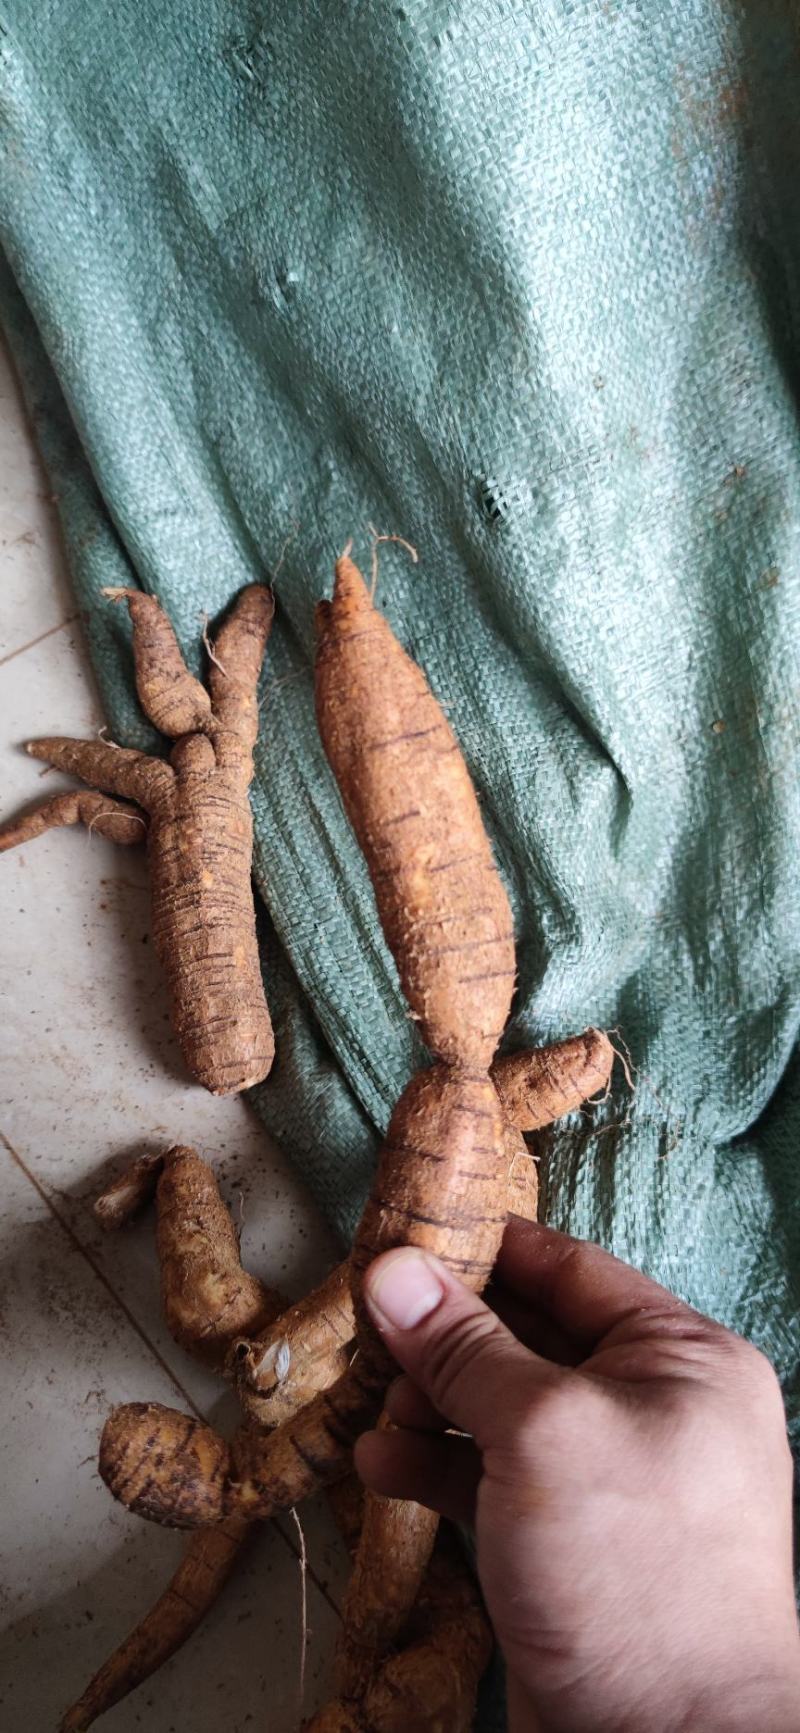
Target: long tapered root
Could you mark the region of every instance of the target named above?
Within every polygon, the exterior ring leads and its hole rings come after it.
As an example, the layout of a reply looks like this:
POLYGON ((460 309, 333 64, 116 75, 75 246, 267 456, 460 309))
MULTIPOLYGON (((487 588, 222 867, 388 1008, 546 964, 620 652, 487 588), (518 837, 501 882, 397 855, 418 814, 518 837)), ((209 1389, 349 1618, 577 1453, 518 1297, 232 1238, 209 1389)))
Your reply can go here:
POLYGON ((520 1131, 530 1132, 549 1124, 579 1107, 591 1097, 608 1088, 615 1059, 615 1052, 609 1037, 599 1029, 589 1028, 582 1034, 539 1049, 529 1049, 502 1057, 492 1066, 492 1077, 506 1116, 520 1131))
POLYGON ((244 1411, 262 1426, 275 1427, 292 1415, 320 1390, 332 1386, 348 1367, 355 1330, 354 1312, 350 1286, 349 1262, 345 1261, 310 1295, 278 1316, 260 1335, 233 1341, 225 1368, 234 1380, 244 1411))
POLYGON ((380 1662, 361 1700, 339 1697, 307 1722, 303 1733, 470 1733, 473 1724, 479 1683, 491 1657, 493 1637, 477 1586, 452 1535, 445 1530, 441 1532, 419 1596, 397 1650, 380 1662))
POLYGON ((147 819, 133 806, 107 795, 88 790, 76 790, 57 795, 32 811, 0 827, 0 853, 22 845, 49 830, 81 824, 92 833, 121 846, 132 846, 144 843, 147 831, 147 819))
POLYGON ((149 815, 161 800, 167 798, 174 782, 173 772, 167 764, 140 751, 114 746, 102 740, 87 741, 66 737, 54 736, 38 738, 26 743, 26 753, 54 768, 75 776, 105 793, 136 802, 149 815))
POLYGON ((360 572, 346 555, 337 564, 333 600, 318 607, 319 641, 315 671, 317 716, 321 738, 352 825, 367 860, 383 930, 398 967, 403 991, 426 1043, 438 1058, 475 1070, 488 1069, 510 1008, 515 975, 513 925, 508 899, 496 869, 470 776, 452 729, 419 668, 404 651, 372 601, 360 572))
POLYGON ((84 1733, 98 1718, 158 1670, 192 1634, 214 1604, 231 1573, 252 1527, 243 1519, 231 1518, 213 1528, 202 1530, 192 1536, 183 1557, 168 1586, 150 1610, 93 1677, 80 1699, 66 1712, 59 1733, 84 1733))
POLYGON ((257 738, 259 719, 257 688, 262 661, 274 614, 274 598, 271 590, 263 585, 249 585, 242 591, 218 631, 212 652, 208 679, 215 719, 221 732, 216 742, 219 761, 231 760, 231 742, 236 741, 239 754, 249 753, 257 738))

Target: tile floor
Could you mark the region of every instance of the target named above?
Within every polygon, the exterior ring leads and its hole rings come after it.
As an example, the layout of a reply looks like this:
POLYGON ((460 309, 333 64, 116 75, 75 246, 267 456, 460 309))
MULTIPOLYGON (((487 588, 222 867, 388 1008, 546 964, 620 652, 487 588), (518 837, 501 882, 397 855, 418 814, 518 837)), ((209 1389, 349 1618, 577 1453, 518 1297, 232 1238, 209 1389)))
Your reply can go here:
MULTIPOLYGON (((0 1727, 49 1733, 94 1670, 164 1584, 184 1544, 178 1535, 144 1524, 113 1503, 95 1472, 96 1443, 107 1407, 121 1399, 150 1398, 224 1417, 222 1387, 173 1344, 160 1319, 150 1218, 109 1239, 94 1224, 90 1206, 100 1178, 141 1150, 180 1139, 216 1157, 226 1197, 242 1212, 244 1256, 252 1268, 296 1294, 305 1291, 334 1262, 335 1248, 313 1208, 244 1101, 217 1101, 185 1082, 168 1026, 164 997, 146 939, 148 915, 143 863, 138 856, 71 829, 47 835, 0 861, 3 918, 0 951, 0 1160, 3 1164, 0 1461, 5 1569, 0 1638, 0 1727)), ((17 749, 19 741, 42 732, 91 733, 102 721, 63 565, 55 517, 6 358, 0 353, 0 745, 4 815, 36 799, 42 788, 38 767, 17 749)), ((113 1733, 288 1733, 298 1725, 301 1654, 301 1586, 296 1533, 290 1520, 262 1528, 217 1608, 186 1649, 103 1723, 113 1733)), ((309 1563, 305 1714, 326 1698, 345 1564, 325 1507, 303 1509, 309 1563)), ((48 774, 47 793, 66 781, 48 774)))

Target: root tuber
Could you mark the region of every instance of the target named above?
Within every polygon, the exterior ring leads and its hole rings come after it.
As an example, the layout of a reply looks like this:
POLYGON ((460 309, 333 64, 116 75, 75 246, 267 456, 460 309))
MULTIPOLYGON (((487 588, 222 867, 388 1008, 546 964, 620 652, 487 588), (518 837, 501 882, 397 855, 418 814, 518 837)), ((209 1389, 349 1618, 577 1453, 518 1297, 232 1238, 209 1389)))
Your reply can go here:
MULTIPOLYGON (((520 1135, 572 1110, 608 1082, 614 1052, 597 1029, 540 1053, 493 1057, 510 1008, 515 974, 511 914, 459 745, 421 673, 377 612, 357 568, 346 555, 337 564, 333 601, 320 605, 316 711, 323 743, 368 865, 380 916, 411 1012, 436 1060, 408 1083, 395 1108, 346 1271, 351 1293, 348 1305, 340 1269, 310 1299, 254 1331, 250 1323, 228 1340, 227 1368, 235 1377, 250 1417, 229 1445, 203 1424, 154 1405, 130 1404, 111 1412, 101 1442, 100 1473, 121 1502, 152 1520, 191 1526, 267 1517, 346 1474, 355 1437, 378 1417, 393 1364, 360 1299, 364 1272, 378 1252, 410 1243, 434 1252, 474 1290, 481 1291, 493 1268, 509 1207, 527 1214, 536 1210, 536 1169, 520 1135), (271 1433, 257 1423, 306 1394, 312 1399, 271 1433)), ((434 1552, 416 1611, 410 1607, 432 1544, 435 1518, 367 1500, 364 1538, 348 1606, 342 1681, 348 1695, 315 1720, 314 1728, 376 1733, 467 1729, 491 1641, 476 1590, 444 1542, 434 1552)), ((186 1269, 186 1290, 171 1325, 186 1343, 199 1346, 194 1303, 208 1319, 220 1290, 217 1263, 205 1253, 212 1238, 238 1294, 246 1283, 231 1242, 180 1222, 176 1212, 169 1243, 159 1227, 162 1264, 186 1269)), ((166 774, 205 777, 211 737, 195 682, 181 691, 158 687, 151 708, 187 725, 166 774)), ((208 681, 217 716, 220 670, 214 664, 208 681)), ((169 1163, 158 1187, 169 1186, 169 1163)), ((213 746, 221 768, 223 744, 213 746)))
POLYGON ((395 1647, 416 1602, 436 1538, 440 1520, 434 1512, 413 1502, 384 1498, 368 1491, 365 1495, 362 1526, 344 1609, 344 1626, 339 1647, 338 1682, 340 1695, 347 1701, 361 1701, 383 1657, 395 1647))
POLYGON ((187 670, 170 622, 154 598, 133 589, 107 592, 127 602, 132 621, 137 691, 146 716, 174 741, 169 762, 107 744, 49 737, 28 743, 28 752, 48 764, 77 776, 103 793, 78 792, 60 797, 0 830, 0 850, 21 844, 53 826, 82 822, 120 843, 146 840, 150 868, 153 940, 166 977, 175 1031, 191 1075, 216 1095, 233 1094, 262 1080, 270 1069, 275 1047, 260 970, 251 882, 252 824, 248 795, 258 723, 257 682, 274 610, 271 590, 254 584, 241 592, 218 636, 207 691, 187 670))
POLYGON ((507 1118, 522 1132, 531 1132, 551 1123, 577 1108, 594 1095, 608 1087, 615 1058, 614 1049, 607 1035, 598 1029, 589 1028, 582 1034, 539 1049, 530 1049, 504 1056, 494 1062, 492 1076, 507 1118))
POLYGON ((331 1386, 348 1368, 355 1329, 348 1263, 339 1264, 321 1286, 296 1305, 287 1309, 255 1339, 240 1338, 231 1344, 226 1369, 235 1382, 244 1411, 262 1426, 272 1428, 291 1416, 320 1390, 331 1386))
POLYGON ((307 1722, 303 1733, 469 1733, 474 1717, 478 1686, 492 1653, 493 1637, 477 1586, 456 1539, 445 1524, 439 1530, 435 1548, 416 1603, 397 1648, 380 1662, 360 1701, 341 1696, 307 1722))
MULTIPOLYGON (((143 1156, 100 1197, 94 1209, 106 1226, 118 1226, 147 1201, 164 1166, 167 1170, 158 1188, 159 1240, 163 1295, 180 1278, 187 1297, 180 1316, 193 1319, 193 1328, 181 1333, 174 1329, 174 1313, 168 1311, 170 1326, 188 1349, 204 1358, 211 1324, 220 1347, 236 1333, 233 1320, 237 1307, 225 1309, 229 1334, 219 1331, 218 1280, 229 1282, 239 1294, 254 1280, 242 1271, 235 1227, 219 1195, 211 1168, 193 1151, 177 1146, 166 1155, 143 1156), (192 1212, 193 1200, 198 1199, 205 1243, 192 1212), (180 1244, 183 1232, 189 1236, 186 1249, 180 1244)), ((158 1669, 186 1641, 217 1600, 252 1525, 248 1518, 232 1516, 191 1536, 183 1559, 165 1592, 101 1668, 62 1724, 61 1733, 78 1733, 158 1669)), ((320 1325, 310 1363, 284 1382, 281 1394, 283 1418, 289 1418, 315 1394, 335 1381, 340 1363, 339 1333, 327 1337, 320 1325)), ((289 1333, 302 1307, 288 1307, 282 1297, 255 1284, 254 1302, 280 1314, 276 1327, 289 1333)), ((326 1297, 326 1318, 335 1316, 335 1298, 345 1280, 343 1265, 318 1292, 326 1297)), ((348 1312, 346 1326, 352 1335, 352 1311, 348 1312)))
POLYGON ((245 1331, 256 1333, 284 1309, 282 1300, 242 1268, 238 1237, 229 1212, 222 1201, 211 1168, 191 1149, 176 1145, 167 1153, 157 1189, 157 1248, 161 1269, 162 1303, 167 1324, 175 1340, 211 1364, 222 1365, 232 1340, 245 1331))
POLYGON ((509 1010, 515 971, 512 916, 486 835, 469 773, 454 735, 420 668, 409 658, 374 605, 359 570, 346 555, 337 562, 333 601, 319 603, 316 696, 319 731, 347 812, 369 867, 383 931, 397 963, 403 991, 426 1044, 437 1057, 479 1072, 488 1069, 509 1010))
POLYGON ((96 1673, 82 1695, 61 1721, 60 1733, 84 1733, 101 1715, 131 1692, 161 1666, 182 1646, 217 1600, 236 1563, 251 1527, 246 1521, 232 1518, 217 1526, 193 1533, 184 1556, 166 1589, 136 1627, 96 1673))

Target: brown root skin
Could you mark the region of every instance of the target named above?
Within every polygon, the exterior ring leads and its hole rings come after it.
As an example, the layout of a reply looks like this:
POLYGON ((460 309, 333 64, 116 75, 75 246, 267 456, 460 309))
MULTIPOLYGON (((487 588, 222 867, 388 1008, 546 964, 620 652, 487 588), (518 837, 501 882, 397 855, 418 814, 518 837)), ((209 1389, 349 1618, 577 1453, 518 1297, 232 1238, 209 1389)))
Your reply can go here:
POLYGON ((96 1198, 93 1207, 93 1213, 99 1224, 107 1231, 115 1231, 130 1222, 154 1197, 165 1158, 164 1153, 160 1151, 145 1155, 139 1158, 96 1198))
POLYGON ((192 1353, 214 1365, 222 1366, 231 1341, 243 1333, 260 1331, 282 1309, 282 1300, 242 1268, 238 1237, 228 1209, 222 1201, 212 1169, 191 1147, 175 1146, 165 1155, 157 1190, 157 1247, 161 1271, 162 1305, 172 1337, 192 1353))
POLYGON ((320 1392, 294 1419, 270 1434, 251 1426, 241 1427, 230 1446, 206 1424, 158 1404, 131 1403, 112 1409, 102 1432, 98 1470, 113 1496, 138 1515, 165 1526, 202 1527, 216 1524, 231 1515, 264 1520, 335 1481, 348 1471, 356 1437, 374 1423, 382 1405, 383 1386, 370 1381, 357 1361, 331 1389, 320 1392))
POLYGON ((409 1618, 428 1567, 440 1521, 436 1513, 416 1503, 380 1497, 368 1491, 365 1496, 362 1527, 344 1607, 344 1623, 339 1647, 337 1679, 340 1696, 351 1702, 362 1699, 381 1659, 394 1647, 409 1618))
POLYGON ((507 1170, 504 1120, 497 1095, 489 1076, 476 1076, 439 1064, 414 1076, 395 1108, 379 1160, 377 1176, 356 1235, 351 1260, 359 1348, 366 1363, 387 1379, 395 1368, 359 1299, 364 1272, 377 1255, 396 1246, 413 1245, 434 1253, 469 1287, 479 1293, 489 1278, 500 1246, 506 1219, 507 1170))
POLYGON ((97 1719, 149 1677, 181 1647, 214 1604, 237 1561, 251 1526, 241 1519, 230 1518, 213 1528, 201 1530, 190 1538, 185 1554, 167 1587, 151 1609, 94 1676, 77 1703, 68 1710, 61 1723, 59 1733, 84 1733, 97 1719))
MULTIPOLYGON (((414 1077, 397 1104, 381 1154, 376 1182, 362 1218, 349 1264, 360 1349, 351 1367, 329 1388, 319 1387, 330 1375, 330 1359, 309 1360, 319 1392, 291 1422, 267 1436, 254 1427, 243 1428, 230 1448, 208 1428, 203 1462, 208 1462, 212 1485, 205 1486, 183 1467, 184 1427, 199 1425, 166 1409, 137 1405, 113 1413, 112 1449, 104 1442, 100 1470, 113 1492, 129 1507, 159 1522, 201 1526, 234 1512, 264 1519, 345 1473, 355 1438, 376 1418, 394 1364, 358 1302, 364 1270, 377 1254, 399 1244, 417 1244, 436 1253, 470 1286, 479 1292, 492 1272, 508 1210, 530 1216, 536 1208, 536 1169, 519 1136, 504 1118, 492 1080, 436 1065, 414 1077), (117 1471, 115 1459, 124 1446, 128 1475, 141 1455, 137 1471, 128 1478, 117 1471)), ((309 1301, 303 1328, 318 1330, 321 1320, 309 1301)), ((340 1352, 327 1332, 327 1351, 340 1352)))
POLYGON ((506 1151, 508 1159, 508 1183, 507 1202, 508 1212, 535 1222, 538 1218, 540 1190, 538 1164, 529 1150, 521 1133, 507 1122, 505 1130, 506 1151))
POLYGON ((409 1644, 388 1659, 378 1671, 363 1700, 364 1724, 370 1733, 471 1733, 479 1682, 491 1656, 493 1639, 477 1586, 452 1535, 443 1532, 409 1627, 409 1644))
POLYGON ((146 842, 147 820, 132 806, 106 795, 87 790, 74 790, 58 795, 29 813, 0 827, 0 854, 28 842, 48 830, 82 824, 91 832, 121 846, 132 846, 146 842))
POLYGON ((137 803, 142 816, 122 807, 101 819, 98 794, 75 793, 73 807, 48 805, 0 833, 0 847, 11 847, 56 824, 88 822, 116 840, 133 841, 132 826, 146 834, 150 872, 154 945, 167 980, 175 1031, 190 1075, 216 1095, 234 1094, 264 1079, 272 1065, 274 1041, 260 970, 251 879, 252 823, 248 794, 258 719, 257 680, 274 612, 271 590, 255 584, 242 591, 220 631, 215 652, 225 672, 212 661, 208 691, 187 671, 169 620, 154 599, 138 591, 114 591, 114 598, 126 600, 132 619, 137 688, 143 711, 156 726, 175 739, 170 763, 104 742, 46 738, 28 744, 30 754, 78 777, 98 791, 137 803))
POLYGON ((476 1583, 452 1534, 443 1525, 420 1592, 397 1651, 379 1663, 361 1702, 337 1699, 306 1723, 304 1733, 471 1733, 479 1684, 492 1652, 493 1638, 476 1583))
POLYGON ((211 701, 207 690, 189 673, 170 621, 155 598, 140 590, 120 588, 105 588, 102 593, 112 601, 126 600, 133 627, 133 648, 137 689, 142 708, 158 730, 172 738, 206 729, 211 723, 211 701))
POLYGON ((348 1262, 341 1263, 311 1295, 282 1313, 254 1339, 241 1338, 232 1342, 226 1362, 226 1372, 234 1380, 244 1411, 261 1426, 274 1427, 293 1415, 320 1390, 330 1387, 345 1372, 350 1361, 355 1327, 348 1262))
POLYGON ((203 1422, 159 1404, 131 1403, 114 1408, 106 1421, 101 1438, 98 1467, 101 1475, 112 1494, 128 1508, 152 1521, 175 1527, 203 1527, 215 1525, 236 1512, 226 1510, 226 1485, 231 1463, 231 1447, 203 1422))
POLYGON ((492 1077, 507 1118, 522 1132, 534 1131, 577 1109, 592 1096, 608 1088, 615 1059, 615 1051, 607 1035, 599 1029, 589 1028, 582 1034, 539 1049, 529 1049, 497 1059, 492 1068, 492 1077))
POLYGON ((495 865, 469 773, 453 733, 420 668, 408 656, 372 602, 362 576, 348 556, 337 562, 333 600, 319 605, 315 684, 319 731, 349 818, 368 863, 383 931, 397 963, 403 991, 425 1041, 437 1057, 477 1072, 488 1069, 509 1011, 515 976, 513 925, 509 903, 495 865))
POLYGON ((377 1418, 394 1364, 359 1301, 362 1273, 379 1252, 401 1244, 417 1244, 438 1254, 467 1285, 480 1292, 492 1271, 506 1219, 508 1161, 503 1116, 491 1079, 453 1071, 441 1064, 417 1075, 405 1090, 392 1117, 375 1184, 356 1237, 351 1263, 359 1353, 335 1385, 317 1395, 296 1418, 270 1435, 245 1426, 230 1447, 208 1427, 155 1405, 134 1405, 112 1411, 101 1442, 100 1472, 111 1490, 130 1509, 161 1523, 196 1526, 217 1522, 230 1513, 265 1518, 293 1504, 345 1473, 356 1437, 377 1418))

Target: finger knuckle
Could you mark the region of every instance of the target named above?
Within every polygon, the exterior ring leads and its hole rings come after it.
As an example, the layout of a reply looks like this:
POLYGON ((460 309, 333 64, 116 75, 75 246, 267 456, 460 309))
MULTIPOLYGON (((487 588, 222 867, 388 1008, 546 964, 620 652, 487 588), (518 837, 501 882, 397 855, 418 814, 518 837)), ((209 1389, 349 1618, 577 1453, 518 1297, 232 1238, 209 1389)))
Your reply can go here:
POLYGON ((459 1318, 446 1322, 435 1341, 430 1344, 425 1371, 425 1380, 429 1393, 445 1415, 456 1392, 476 1371, 478 1362, 485 1356, 488 1344, 496 1334, 497 1324, 492 1314, 480 1313, 465 1319, 459 1318))

